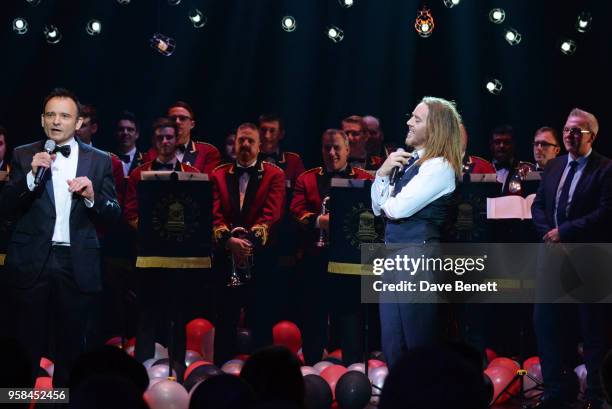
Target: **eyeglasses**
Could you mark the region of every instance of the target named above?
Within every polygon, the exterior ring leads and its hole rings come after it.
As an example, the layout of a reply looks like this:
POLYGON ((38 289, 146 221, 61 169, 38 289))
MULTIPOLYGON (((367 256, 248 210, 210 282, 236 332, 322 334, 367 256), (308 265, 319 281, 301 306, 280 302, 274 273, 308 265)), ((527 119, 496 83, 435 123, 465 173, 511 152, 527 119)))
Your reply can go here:
POLYGON ((174 116, 169 116, 169 119, 176 121, 177 119, 181 122, 188 121, 186 120, 191 120, 192 118, 188 116, 182 115, 172 115, 174 116))
POLYGON ((572 127, 574 128, 563 128, 562 133, 568 135, 566 134, 571 134, 573 135, 578 134, 582 134, 593 133, 589 130, 584 130, 580 128, 576 127, 572 127))
POLYGON ((534 143, 533 141, 533 146, 536 147, 547 148, 552 147, 556 147, 559 145, 551 143, 550 143, 543 141, 535 141, 534 143))

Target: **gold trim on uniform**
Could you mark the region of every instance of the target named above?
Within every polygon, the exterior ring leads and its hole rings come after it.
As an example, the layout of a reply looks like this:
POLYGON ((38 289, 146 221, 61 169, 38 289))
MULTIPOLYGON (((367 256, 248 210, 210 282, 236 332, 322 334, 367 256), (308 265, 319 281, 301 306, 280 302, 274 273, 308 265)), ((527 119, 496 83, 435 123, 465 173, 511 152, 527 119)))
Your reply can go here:
POLYGON ((5 262, 6 254, 0 254, 0 266, 3 266, 5 262))
POLYGON ((213 229, 213 236, 215 241, 218 242, 223 238, 225 232, 227 232, 229 233, 230 231, 228 227, 224 225, 223 225, 213 229))
POLYGON ((263 224, 252 225, 251 230, 255 236, 256 237, 260 238, 262 242, 262 245, 265 245, 267 241, 268 237, 268 226, 267 226, 263 224))
POLYGON ((306 213, 297 219, 297 221, 303 224, 308 224, 308 220, 307 219, 312 216, 316 215, 316 213, 310 212, 306 212, 306 213))
POLYGON ((182 268, 186 269, 193 268, 211 268, 211 257, 173 257, 139 256, 136 261, 136 267, 141 268, 182 268))
POLYGON ((362 264, 348 263, 332 262, 328 262, 328 272, 330 273, 350 275, 370 275, 370 274, 367 268, 369 266, 362 264))

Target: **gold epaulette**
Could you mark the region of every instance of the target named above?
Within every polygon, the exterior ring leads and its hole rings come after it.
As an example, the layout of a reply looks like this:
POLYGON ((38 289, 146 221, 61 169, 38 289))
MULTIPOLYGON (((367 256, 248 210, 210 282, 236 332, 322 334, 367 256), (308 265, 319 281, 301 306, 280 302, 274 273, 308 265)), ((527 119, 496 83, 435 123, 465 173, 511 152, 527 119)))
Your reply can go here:
POLYGON ((300 176, 301 176, 308 173, 318 173, 322 172, 322 167, 317 167, 310 169, 306 170, 299 175, 300 176))
POLYGON ((281 168, 275 164, 270 162, 264 161, 262 161, 262 163, 267 165, 272 166, 284 172, 282 168, 281 168))
POLYGON ((215 146, 207 142, 197 141, 192 141, 196 144, 208 145, 216 149, 218 149, 215 146))

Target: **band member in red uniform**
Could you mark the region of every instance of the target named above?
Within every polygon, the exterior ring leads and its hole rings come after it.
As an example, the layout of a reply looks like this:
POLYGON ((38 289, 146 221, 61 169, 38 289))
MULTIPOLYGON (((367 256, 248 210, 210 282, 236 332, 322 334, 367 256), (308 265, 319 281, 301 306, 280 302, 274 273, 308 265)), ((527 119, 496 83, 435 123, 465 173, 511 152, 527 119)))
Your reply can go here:
MULTIPOLYGON (((214 168, 221 163, 221 156, 219 150, 214 146, 208 143, 196 141, 192 139, 191 132, 196 123, 195 119, 194 112, 190 105, 182 101, 177 101, 169 107, 167 116, 176 123, 178 131, 178 142, 176 156, 179 162, 196 168, 201 172, 210 175, 214 168)), ((157 155, 155 145, 146 154, 148 161, 153 160, 157 155)))
MULTIPOLYGON (((187 282, 180 269, 164 269, 148 268, 139 275, 139 287, 137 291, 137 297, 139 316, 135 357, 142 362, 154 356, 156 338, 163 338, 168 332, 169 320, 174 321, 173 334, 173 359, 183 363, 185 354, 185 333, 184 329, 187 319, 185 309, 169 301, 168 294, 174 296, 178 293, 184 293, 187 282)), ((198 169, 178 161, 176 157, 177 144, 177 125, 168 118, 159 118, 153 124, 154 141, 156 146, 157 158, 134 169, 131 173, 128 181, 125 202, 124 217, 130 226, 138 229, 138 206, 137 187, 142 178, 141 174, 145 171, 171 171, 199 173, 198 169)))
POLYGON ((348 137, 350 147, 351 155, 347 162, 354 167, 360 167, 367 170, 376 170, 380 167, 384 160, 382 157, 375 155, 370 155, 367 150, 367 143, 369 136, 368 129, 366 124, 361 116, 353 115, 342 120, 342 129, 348 137))
POLYGON ((305 169, 301 158, 298 153, 283 151, 280 146, 280 142, 285 138, 285 132, 283 123, 280 117, 272 114, 264 114, 259 117, 259 129, 261 140, 261 146, 260 159, 275 164, 284 171, 286 180, 290 182, 290 187, 293 188, 298 177, 305 169))
POLYGON ((234 163, 222 165, 213 171, 211 179, 213 186, 213 231, 217 252, 215 259, 215 268, 220 280, 219 304, 215 340, 215 362, 219 364, 231 359, 236 354, 236 333, 241 307, 245 306, 248 321, 252 330, 254 347, 261 347, 271 343, 273 322, 272 307, 276 291, 280 290, 274 279, 274 271, 269 262, 272 258, 272 245, 275 227, 282 216, 285 198, 285 177, 283 171, 275 165, 259 160, 260 140, 257 126, 251 123, 246 123, 239 126, 236 135, 236 151, 237 157, 234 163), (253 255, 252 279, 239 286, 226 286, 230 278, 230 256, 238 264, 253 255), (242 238, 232 236, 232 232, 239 227, 244 228, 246 232, 242 238))
MULTIPOLYGON (((355 305, 348 305, 346 309, 341 309, 326 302, 328 297, 321 297, 320 294, 338 279, 346 281, 355 277, 330 277, 327 272, 328 254, 326 247, 317 247, 320 236, 328 237, 330 215, 322 213, 322 202, 329 194, 332 178, 373 180, 372 176, 363 169, 351 167, 348 163, 350 150, 348 137, 342 130, 329 129, 322 135, 322 153, 324 166, 306 171, 298 178, 290 208, 291 215, 298 221, 306 235, 302 267, 304 278, 303 294, 305 299, 302 305, 308 310, 303 313, 303 353, 307 365, 311 365, 321 360, 326 341, 327 327, 327 315, 330 309, 341 317, 339 321, 344 364, 358 362, 361 353, 359 308, 351 308, 355 305), (307 301, 316 296, 316 302, 307 301)), ((358 287, 355 294, 359 295, 358 287)))
POLYGON ((460 124, 461 137, 462 161, 463 167, 462 169, 464 173, 477 174, 491 174, 496 173, 495 168, 490 162, 480 157, 467 154, 468 134, 464 124, 460 124))

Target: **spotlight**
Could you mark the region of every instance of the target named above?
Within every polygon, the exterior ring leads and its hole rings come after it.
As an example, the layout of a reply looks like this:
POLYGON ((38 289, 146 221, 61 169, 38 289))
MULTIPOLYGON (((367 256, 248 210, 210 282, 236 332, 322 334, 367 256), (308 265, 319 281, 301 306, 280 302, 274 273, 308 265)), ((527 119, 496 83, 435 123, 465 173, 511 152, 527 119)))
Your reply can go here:
POLYGON ((588 12, 581 12, 578 17, 576 24, 576 28, 578 32, 583 33, 587 32, 591 27, 592 15, 588 12))
POLYGON ((34 7, 40 4, 41 0, 26 0, 26 1, 30 6, 34 7))
POLYGON ((122 5, 126 5, 130 3, 131 0, 117 0, 118 3, 122 5))
POLYGON ((25 34, 28 30, 28 25, 26 20, 18 17, 14 19, 12 24, 13 28, 13 29, 16 33, 21 35, 25 34))
POLYGON ((344 35, 343 31, 339 28, 335 26, 331 25, 333 26, 328 27, 327 32, 327 36, 335 43, 337 43, 343 40, 344 36, 344 35))
POLYGON ((497 24, 501 24, 505 19, 505 12, 503 9, 499 8, 493 8, 489 13, 489 20, 493 23, 497 24))
POLYGON ((100 34, 102 29, 102 25, 100 21, 98 20, 93 19, 88 22, 86 26, 86 33, 92 36, 98 35, 100 34))
POLYGON ((164 56, 168 56, 172 55, 175 49, 176 45, 175 40, 171 38, 160 33, 155 33, 150 40, 150 46, 164 56))
POLYGON ((349 8, 353 6, 354 6, 356 0, 338 0, 340 5, 344 8, 349 8))
POLYGON ((499 95, 502 90, 503 86, 501 82, 497 79, 488 80, 485 86, 488 92, 494 95, 499 95))
POLYGON ((571 55, 575 53, 577 47, 576 43, 572 40, 567 39, 569 40, 563 40, 561 43, 560 48, 561 52, 567 55, 571 55))
POLYGON ((456 6, 460 3, 460 0, 443 0, 445 6, 449 8, 452 8, 456 6))
POLYGON ((198 9, 192 9, 189 13, 189 19, 192 23, 195 28, 201 28, 205 26, 207 22, 207 17, 198 9))
POLYGON ((512 28, 510 28, 505 31, 504 36, 505 40, 511 45, 516 45, 520 43, 522 39, 522 37, 520 33, 516 30, 512 28))
POLYGON ((287 32, 291 32, 295 30, 296 28, 296 21, 294 17, 290 16, 285 16, 284 18, 283 16, 281 23, 283 30, 287 32))
POLYGON ((180 4, 181 2, 181 0, 168 0, 168 4, 172 6, 175 6, 180 4))
POLYGON ((417 16, 415 22, 415 28, 417 32, 420 36, 425 38, 429 37, 432 33, 435 26, 433 17, 430 10, 425 6, 420 10, 418 11, 417 16))
POLYGON ((55 25, 48 25, 44 27, 43 32, 47 42, 50 44, 56 44, 60 42, 62 38, 62 36, 60 32, 55 25))

